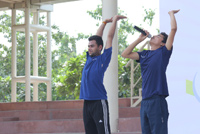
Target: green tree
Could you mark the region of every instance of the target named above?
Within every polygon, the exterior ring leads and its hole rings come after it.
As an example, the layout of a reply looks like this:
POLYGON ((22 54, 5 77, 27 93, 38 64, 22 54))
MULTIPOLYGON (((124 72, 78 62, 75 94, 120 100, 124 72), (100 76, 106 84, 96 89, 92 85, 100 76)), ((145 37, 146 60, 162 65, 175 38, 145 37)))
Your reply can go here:
POLYGON ((78 57, 72 57, 66 64, 64 68, 60 70, 60 74, 64 74, 57 79, 56 84, 58 85, 56 89, 59 96, 61 98, 65 100, 66 99, 77 99, 79 98, 80 88, 81 83, 82 71, 86 61, 86 54, 85 52, 81 55, 76 56, 78 57))

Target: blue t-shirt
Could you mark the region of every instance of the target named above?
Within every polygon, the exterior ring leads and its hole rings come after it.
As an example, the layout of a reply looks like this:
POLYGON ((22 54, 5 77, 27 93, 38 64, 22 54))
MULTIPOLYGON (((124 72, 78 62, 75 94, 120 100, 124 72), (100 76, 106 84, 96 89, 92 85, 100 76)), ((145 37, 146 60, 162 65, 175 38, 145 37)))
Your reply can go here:
POLYGON ((105 49, 103 54, 99 55, 100 56, 90 57, 87 51, 87 59, 86 63, 82 72, 82 76, 80 92, 80 99, 89 100, 100 100, 102 99, 107 100, 107 93, 103 84, 103 82, 104 74, 110 62, 111 58, 112 50, 112 46, 111 48, 105 49))
POLYGON ((169 95, 168 90, 166 75, 166 71, 172 51, 167 49, 166 46, 163 46, 156 50, 145 50, 141 52, 138 52, 139 56, 139 60, 136 62, 139 62, 141 66, 142 84, 142 98, 145 99, 152 97, 154 95, 160 95, 167 96, 169 95))

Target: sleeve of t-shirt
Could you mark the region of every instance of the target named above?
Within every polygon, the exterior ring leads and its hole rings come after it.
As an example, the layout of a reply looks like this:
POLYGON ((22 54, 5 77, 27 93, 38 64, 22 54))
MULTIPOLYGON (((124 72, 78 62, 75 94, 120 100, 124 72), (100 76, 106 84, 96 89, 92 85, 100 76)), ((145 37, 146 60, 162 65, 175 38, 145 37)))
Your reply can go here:
POLYGON ((112 53, 112 47, 111 47, 107 49, 104 49, 104 53, 101 55, 102 65, 102 66, 105 70, 107 68, 110 62, 112 53))
POLYGON ((88 60, 89 55, 88 51, 87 53, 86 51, 86 57, 88 60))
POLYGON ((168 50, 165 45, 162 50, 164 55, 169 58, 170 58, 171 55, 173 50, 173 46, 171 49, 172 50, 168 50))
POLYGON ((137 52, 139 56, 139 60, 136 60, 136 62, 140 63, 142 61, 140 59, 142 58, 140 58, 142 54, 144 51, 140 51, 142 52, 137 52))

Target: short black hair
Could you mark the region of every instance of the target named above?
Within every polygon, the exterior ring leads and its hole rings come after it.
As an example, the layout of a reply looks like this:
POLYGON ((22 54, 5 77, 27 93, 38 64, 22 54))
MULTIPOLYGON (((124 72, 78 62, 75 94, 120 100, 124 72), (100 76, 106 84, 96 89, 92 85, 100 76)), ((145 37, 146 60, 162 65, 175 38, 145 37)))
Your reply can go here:
POLYGON ((162 32, 159 34, 163 35, 163 39, 162 42, 165 43, 166 43, 168 36, 165 32, 162 32))
POLYGON ((97 35, 94 35, 88 38, 89 41, 94 40, 95 40, 98 46, 98 48, 101 44, 103 49, 103 42, 102 37, 97 35))

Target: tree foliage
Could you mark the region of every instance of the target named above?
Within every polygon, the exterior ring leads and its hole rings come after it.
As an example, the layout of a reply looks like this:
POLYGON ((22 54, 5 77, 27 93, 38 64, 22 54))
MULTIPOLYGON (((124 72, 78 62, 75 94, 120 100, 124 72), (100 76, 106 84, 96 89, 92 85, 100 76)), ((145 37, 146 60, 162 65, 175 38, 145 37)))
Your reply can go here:
POLYGON ((64 68, 60 70, 60 74, 63 74, 61 75, 60 75, 56 82, 57 86, 57 93, 59 96, 60 97, 64 99, 79 99, 80 87, 81 83, 82 71, 86 61, 86 55, 85 53, 81 55, 79 55, 76 57, 70 58, 70 60, 66 63, 64 68))

